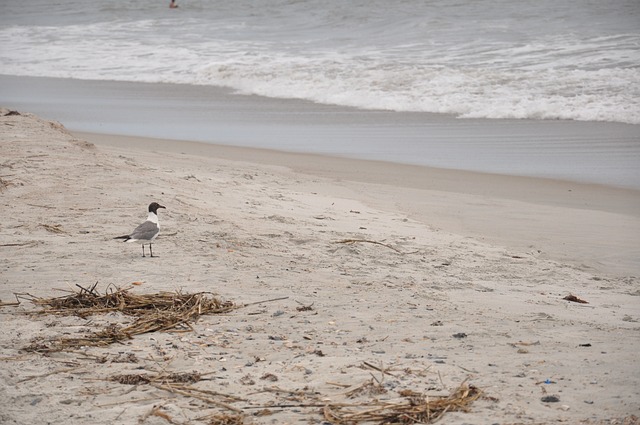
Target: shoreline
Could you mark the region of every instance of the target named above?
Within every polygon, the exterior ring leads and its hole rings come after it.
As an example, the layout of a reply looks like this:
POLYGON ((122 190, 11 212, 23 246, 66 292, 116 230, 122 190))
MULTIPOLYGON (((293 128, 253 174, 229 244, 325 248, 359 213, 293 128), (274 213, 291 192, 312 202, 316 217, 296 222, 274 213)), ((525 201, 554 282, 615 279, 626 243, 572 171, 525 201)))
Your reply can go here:
POLYGON ((41 116, 61 122, 74 131, 193 141, 243 147, 262 148, 301 153, 306 153, 480 172, 567 180, 640 190, 640 125, 597 122, 562 121, 457 119, 452 116, 427 113, 373 111, 319 104, 301 100, 268 98, 252 95, 235 94, 232 90, 213 86, 193 86, 176 84, 73 80, 59 78, 0 76, 0 104, 37 113, 41 116))
POLYGON ((477 238, 513 249, 530 252, 550 258, 590 267, 601 272, 622 275, 640 275, 640 249, 632 236, 640 233, 640 191, 559 180, 481 173, 393 163, 222 145, 208 143, 89 133, 73 132, 76 136, 101 146, 150 152, 165 152, 287 168, 295 172, 330 180, 344 191, 344 195, 376 207, 399 213, 432 227, 464 236, 477 238))
POLYGON ((142 150, 200 155, 228 160, 286 167, 298 172, 322 177, 419 189, 474 194, 482 193, 488 196, 506 198, 520 201, 578 208, 585 205, 583 199, 573 199, 570 195, 574 188, 579 192, 593 192, 597 202, 586 207, 612 212, 640 214, 640 189, 627 188, 553 178, 524 176, 435 167, 386 161, 343 157, 318 153, 294 152, 265 148, 229 145, 189 140, 179 140, 118 134, 72 131, 77 136, 101 145, 123 148, 131 147, 142 150), (541 183, 545 193, 524 193, 523 189, 537 183, 541 183), (368 170, 378 168, 381 172, 360 174, 357 164, 361 164, 368 170), (499 186, 498 182, 510 182, 499 186))

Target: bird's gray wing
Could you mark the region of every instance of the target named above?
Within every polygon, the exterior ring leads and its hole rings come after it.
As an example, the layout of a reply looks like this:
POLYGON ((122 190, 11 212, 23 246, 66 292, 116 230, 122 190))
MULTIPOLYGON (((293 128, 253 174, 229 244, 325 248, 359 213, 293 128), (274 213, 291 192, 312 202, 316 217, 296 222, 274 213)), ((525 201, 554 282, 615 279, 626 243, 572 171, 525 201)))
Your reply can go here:
POLYGON ((150 221, 146 221, 140 225, 131 233, 130 238, 133 239, 145 240, 149 240, 159 232, 158 226, 154 223, 150 221))

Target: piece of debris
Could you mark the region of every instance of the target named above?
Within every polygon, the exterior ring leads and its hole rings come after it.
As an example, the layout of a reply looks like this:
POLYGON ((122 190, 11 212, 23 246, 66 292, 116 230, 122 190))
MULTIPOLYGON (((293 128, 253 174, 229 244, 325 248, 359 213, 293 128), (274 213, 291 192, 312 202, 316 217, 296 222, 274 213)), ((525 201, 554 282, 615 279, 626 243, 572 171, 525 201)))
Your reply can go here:
POLYGON ((588 304, 588 302, 582 299, 581 299, 574 295, 571 294, 566 296, 562 299, 569 301, 584 304, 588 304))
POLYGON ((312 307, 314 303, 313 303, 309 305, 303 305, 303 304, 299 302, 297 303, 301 305, 295 309, 299 312, 308 311, 312 311, 313 309, 313 307, 312 307))
POLYGON ((278 377, 275 375, 271 373, 267 373, 260 377, 260 380, 264 380, 272 382, 274 382, 278 381, 278 377))
POLYGON ((481 396, 482 392, 474 386, 464 383, 449 395, 440 397, 436 396, 417 395, 413 392, 407 394, 403 401, 393 402, 374 399, 370 402, 357 405, 343 404, 327 404, 323 409, 325 420, 337 425, 348 424, 373 423, 387 424, 396 423, 401 424, 434 423, 447 412, 462 411, 468 411, 470 404, 481 396))
POLYGON ((191 330, 191 324, 203 315, 227 313, 239 307, 228 301, 223 301, 204 292, 191 294, 163 292, 154 294, 132 294, 129 289, 109 288, 104 295, 100 295, 96 289, 96 284, 87 288, 77 285, 81 290, 65 297, 43 299, 27 294, 16 294, 18 299, 24 298, 43 308, 39 313, 45 314, 74 315, 85 318, 91 315, 118 312, 136 318, 134 322, 127 326, 111 324, 100 330, 81 337, 69 338, 61 338, 46 343, 38 342, 24 348, 26 350, 46 353, 78 348, 82 346, 105 346, 131 339, 133 336, 150 332, 163 331, 174 329, 191 330))
POLYGON ((58 224, 51 225, 47 224, 40 224, 40 227, 44 228, 47 232, 58 234, 62 234, 66 233, 62 228, 62 226, 58 224))
POLYGON ((390 245, 376 241, 371 240, 359 239, 347 239, 343 240, 334 242, 336 243, 345 244, 366 243, 378 245, 383 246, 397 252, 401 254, 403 254, 403 252, 396 248, 390 245))

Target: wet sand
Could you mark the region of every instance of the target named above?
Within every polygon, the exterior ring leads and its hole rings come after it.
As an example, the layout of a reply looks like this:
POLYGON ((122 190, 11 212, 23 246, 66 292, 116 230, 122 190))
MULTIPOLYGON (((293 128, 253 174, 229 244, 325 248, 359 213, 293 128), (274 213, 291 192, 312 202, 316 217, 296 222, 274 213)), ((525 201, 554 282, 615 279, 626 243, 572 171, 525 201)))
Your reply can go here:
POLYGON ((222 145, 259 148, 290 152, 307 153, 508 175, 551 178, 629 188, 640 190, 640 126, 616 123, 563 121, 458 119, 452 116, 440 114, 361 110, 297 100, 238 95, 227 89, 209 86, 200 86, 4 76, 0 75, 0 104, 36 113, 45 118, 62 122, 72 131, 197 141, 222 145))

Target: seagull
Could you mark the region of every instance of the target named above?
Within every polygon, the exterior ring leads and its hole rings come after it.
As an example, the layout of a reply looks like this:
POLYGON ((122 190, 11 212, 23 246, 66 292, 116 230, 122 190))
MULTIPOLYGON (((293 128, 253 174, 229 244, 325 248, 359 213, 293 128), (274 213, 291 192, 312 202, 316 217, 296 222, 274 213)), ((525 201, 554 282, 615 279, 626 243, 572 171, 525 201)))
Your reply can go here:
POLYGON ((135 230, 129 235, 120 236, 113 239, 124 239, 124 242, 138 242, 142 244, 143 256, 145 258, 145 252, 144 247, 148 242, 149 246, 150 256, 153 257, 152 249, 151 247, 152 243, 157 236, 159 232, 160 227, 158 222, 157 211, 160 208, 166 208, 155 201, 148 206, 148 216, 146 221, 135 228, 135 230))

